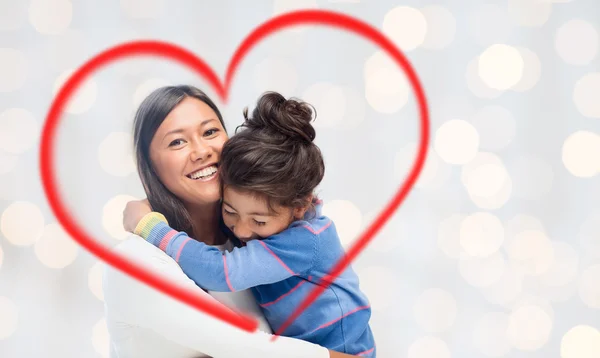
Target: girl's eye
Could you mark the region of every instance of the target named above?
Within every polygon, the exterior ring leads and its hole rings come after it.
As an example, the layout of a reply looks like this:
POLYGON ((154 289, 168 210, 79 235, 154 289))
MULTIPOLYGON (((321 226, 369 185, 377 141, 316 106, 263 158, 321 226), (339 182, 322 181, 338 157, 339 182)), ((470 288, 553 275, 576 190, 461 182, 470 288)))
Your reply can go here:
POLYGON ((254 221, 258 226, 262 226, 266 224, 266 222, 263 222, 255 220, 254 221))
POLYGON ((177 140, 173 140, 169 145, 169 147, 177 146, 183 144, 184 141, 181 139, 175 139, 177 140))
POLYGON ((233 215, 236 214, 225 209, 223 209, 223 212, 228 215, 233 215))
POLYGON ((207 130, 204 134, 204 136, 211 136, 218 132, 218 129, 216 128, 211 129, 207 130))

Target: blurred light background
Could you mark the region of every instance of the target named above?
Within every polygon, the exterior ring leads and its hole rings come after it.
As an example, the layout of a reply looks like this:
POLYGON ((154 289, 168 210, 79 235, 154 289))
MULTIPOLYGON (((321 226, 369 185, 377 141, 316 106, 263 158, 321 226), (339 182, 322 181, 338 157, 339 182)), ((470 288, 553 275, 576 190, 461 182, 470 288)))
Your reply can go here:
MULTIPOLYGON (((108 336, 104 317, 100 262, 67 236, 48 207, 38 169, 40 132, 54 94, 75 68, 106 48, 134 39, 161 39, 189 48, 223 75, 231 54, 250 31, 276 14, 301 8, 331 9, 356 17, 378 28, 403 50, 421 78, 430 105, 432 130, 429 156, 416 188, 354 265, 373 307, 372 324, 381 358, 524 357, 600 358, 600 3, 596 0, 381 1, 269 0, 247 1, 140 0, 78 1, 58 0, 0 0, 0 357, 108 357, 108 336)), ((325 212, 335 220, 345 244, 350 244, 378 213, 403 180, 413 162, 419 135, 416 102, 404 75, 383 52, 362 38, 328 27, 302 26, 275 34, 257 46, 240 65, 227 106, 222 104, 202 79, 175 64, 153 58, 137 58, 116 63, 92 75, 66 109, 58 134, 57 160, 61 189, 78 221, 106 245, 115 245, 126 236, 121 226, 121 212, 127 200, 145 197, 132 160, 132 119, 135 108, 149 91, 166 84, 191 83, 209 92, 223 111, 230 134, 242 120, 242 108, 253 105, 262 91, 273 90, 311 102, 317 109, 317 140, 326 158, 326 176, 318 192, 326 202, 325 212)))

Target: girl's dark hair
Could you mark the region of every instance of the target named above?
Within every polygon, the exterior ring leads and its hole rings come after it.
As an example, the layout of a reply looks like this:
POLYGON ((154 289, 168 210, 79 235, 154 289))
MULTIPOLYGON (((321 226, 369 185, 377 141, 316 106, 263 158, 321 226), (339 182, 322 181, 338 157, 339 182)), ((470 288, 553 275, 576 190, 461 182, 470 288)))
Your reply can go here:
POLYGON ((273 202, 286 207, 299 207, 308 204, 313 192, 324 176, 324 161, 319 147, 313 143, 315 131, 312 125, 313 111, 310 105, 297 99, 287 99, 277 92, 266 92, 259 99, 250 118, 247 107, 244 111, 245 122, 241 126, 242 130, 227 141, 223 147, 219 171, 223 186, 231 186, 239 190, 246 191, 267 199, 270 209, 273 202))
POLYGON ((179 231, 184 231, 191 235, 193 234, 192 223, 190 215, 184 206, 182 201, 166 188, 160 180, 153 168, 149 152, 150 144, 159 127, 171 111, 186 98, 195 98, 208 105, 216 114, 224 129, 225 125, 220 112, 212 100, 202 91, 192 86, 184 85, 162 87, 153 91, 140 105, 136 112, 134 120, 134 147, 138 173, 150 204, 154 210, 165 215, 171 227, 179 231))

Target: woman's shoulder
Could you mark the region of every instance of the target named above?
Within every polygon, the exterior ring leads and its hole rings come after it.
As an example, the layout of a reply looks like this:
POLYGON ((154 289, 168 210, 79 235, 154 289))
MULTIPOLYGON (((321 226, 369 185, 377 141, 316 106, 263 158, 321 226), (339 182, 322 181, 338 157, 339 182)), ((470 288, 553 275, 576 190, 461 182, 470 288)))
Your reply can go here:
MULTIPOLYGON (((168 278, 171 280, 181 282, 189 285, 193 283, 183 272, 181 268, 174 259, 169 256, 162 250, 137 235, 131 234, 124 240, 113 247, 113 252, 134 264, 168 278)), ((111 283, 111 281, 130 281, 133 279, 113 267, 105 264, 104 273, 104 277, 105 285, 111 283)))
POLYGON ((113 251, 118 254, 126 257, 127 259, 146 266, 150 266, 154 267, 158 266, 162 268, 166 265, 170 265, 170 261, 177 266, 176 262, 163 251, 136 234, 132 234, 115 246, 113 247, 113 251))
MULTIPOLYGON (((136 235, 132 234, 115 246, 114 250, 120 255, 124 256, 169 279, 183 284, 200 291, 201 290, 183 271, 176 261, 158 248, 136 235)), ((251 290, 233 292, 209 292, 208 294, 221 303, 253 316, 259 321, 259 328, 263 331, 271 333, 271 330, 255 300, 251 290)), ((122 300, 124 296, 139 297, 139 284, 129 277, 107 266, 103 279, 106 290, 115 293, 115 300, 122 300)), ((217 246, 220 250, 232 251, 234 244, 228 240, 225 244, 217 246)), ((144 296, 148 298, 148 292, 144 296)))
POLYGON ((146 240, 139 236, 131 233, 128 237, 123 240, 113 247, 114 250, 122 253, 126 253, 134 255, 141 252, 142 254, 147 252, 151 252, 155 250, 153 249, 161 250, 146 241, 146 240))

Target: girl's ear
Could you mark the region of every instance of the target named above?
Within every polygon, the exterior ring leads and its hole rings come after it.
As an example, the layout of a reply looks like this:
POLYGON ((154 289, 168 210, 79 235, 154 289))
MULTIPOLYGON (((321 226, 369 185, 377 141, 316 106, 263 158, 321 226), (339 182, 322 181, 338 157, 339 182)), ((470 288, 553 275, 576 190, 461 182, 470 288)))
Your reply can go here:
POLYGON ((297 207, 293 209, 293 215, 296 220, 300 220, 304 218, 304 215, 308 209, 308 206, 304 206, 300 207, 297 207))
POLYGON ((300 220, 304 218, 305 213, 310 209, 312 205, 313 197, 311 196, 304 200, 304 205, 297 207, 296 206, 293 210, 293 215, 296 220, 300 220))

